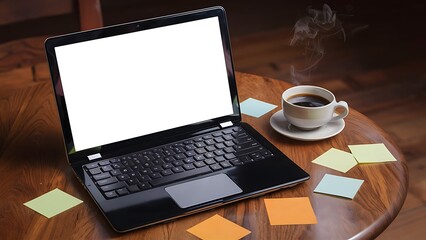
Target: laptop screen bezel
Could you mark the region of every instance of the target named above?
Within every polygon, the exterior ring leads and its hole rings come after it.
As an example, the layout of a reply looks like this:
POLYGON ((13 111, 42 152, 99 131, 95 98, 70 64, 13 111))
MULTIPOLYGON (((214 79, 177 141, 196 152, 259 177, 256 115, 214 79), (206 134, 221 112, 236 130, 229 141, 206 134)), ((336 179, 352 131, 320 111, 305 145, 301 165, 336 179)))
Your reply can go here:
POLYGON ((50 38, 46 40, 45 47, 50 69, 55 96, 62 128, 65 146, 67 151, 68 159, 71 163, 78 161, 87 160, 87 156, 99 153, 103 156, 107 156, 112 153, 123 152, 134 147, 150 147, 149 144, 155 144, 163 139, 171 139, 178 135, 184 135, 211 128, 216 128, 222 123, 230 121, 234 123, 241 121, 241 117, 231 51, 230 41, 225 10, 221 7, 210 8, 138 21, 82 32, 74 33, 50 38), (177 24, 209 18, 218 16, 222 40, 222 44, 229 84, 233 110, 233 114, 191 124, 184 126, 126 140, 114 143, 103 145, 79 151, 75 151, 75 147, 66 105, 65 97, 62 90, 62 84, 55 52, 55 47, 87 41, 124 34, 177 24))

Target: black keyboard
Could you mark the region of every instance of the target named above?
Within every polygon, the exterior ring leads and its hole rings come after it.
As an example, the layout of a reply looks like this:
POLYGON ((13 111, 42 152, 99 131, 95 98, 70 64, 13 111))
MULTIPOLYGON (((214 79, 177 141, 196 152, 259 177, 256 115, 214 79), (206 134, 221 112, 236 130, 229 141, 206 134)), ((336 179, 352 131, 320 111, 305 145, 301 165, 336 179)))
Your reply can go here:
POLYGON ((205 174, 245 164, 273 156, 272 152, 262 146, 243 129, 239 127, 233 127, 226 129, 217 131, 181 141, 129 154, 114 158, 91 163, 84 165, 84 168, 96 184, 100 191, 104 194, 105 198, 109 199, 146 190, 158 186, 199 175, 205 174))

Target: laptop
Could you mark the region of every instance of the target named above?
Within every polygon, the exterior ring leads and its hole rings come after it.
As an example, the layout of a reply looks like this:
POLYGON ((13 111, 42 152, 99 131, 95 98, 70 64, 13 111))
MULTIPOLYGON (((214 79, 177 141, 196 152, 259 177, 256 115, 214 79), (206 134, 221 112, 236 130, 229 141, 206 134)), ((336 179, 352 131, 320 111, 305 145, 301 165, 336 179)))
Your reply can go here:
POLYGON ((309 179, 309 175, 299 167, 247 123, 242 122, 225 12, 221 6, 204 9, 59 36, 47 39, 45 45, 68 161, 78 179, 93 199, 114 230, 118 232, 124 232, 196 213, 201 211, 295 185, 309 179))

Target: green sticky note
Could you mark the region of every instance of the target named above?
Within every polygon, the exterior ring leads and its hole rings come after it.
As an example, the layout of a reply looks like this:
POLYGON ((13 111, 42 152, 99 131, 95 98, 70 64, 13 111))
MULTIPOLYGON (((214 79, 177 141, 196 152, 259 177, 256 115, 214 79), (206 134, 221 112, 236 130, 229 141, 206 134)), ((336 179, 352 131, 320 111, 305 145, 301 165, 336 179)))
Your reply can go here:
POLYGON ((263 115, 277 107, 278 106, 268 103, 258 100, 251 98, 249 98, 244 101, 240 103, 241 111, 244 114, 258 118, 259 117, 263 115))
POLYGON ((48 218, 50 218, 81 203, 84 202, 58 189, 55 189, 47 193, 28 202, 24 203, 24 205, 43 215, 48 218))
POLYGON ((357 165, 357 162, 353 156, 353 155, 344 151, 333 148, 332 148, 326 152, 312 161, 313 163, 327 167, 341 172, 345 173, 351 169, 353 167, 357 165))
POLYGON ((397 161, 395 158, 389 151, 383 143, 380 143, 376 144, 367 144, 353 145, 349 145, 349 148, 351 151, 356 160, 360 163, 369 163, 388 162, 397 161))
POLYGON ((325 174, 325 175, 317 186, 314 190, 314 192, 338 196, 353 199, 359 189, 364 181, 364 180, 357 179, 338 176, 329 174, 325 174))

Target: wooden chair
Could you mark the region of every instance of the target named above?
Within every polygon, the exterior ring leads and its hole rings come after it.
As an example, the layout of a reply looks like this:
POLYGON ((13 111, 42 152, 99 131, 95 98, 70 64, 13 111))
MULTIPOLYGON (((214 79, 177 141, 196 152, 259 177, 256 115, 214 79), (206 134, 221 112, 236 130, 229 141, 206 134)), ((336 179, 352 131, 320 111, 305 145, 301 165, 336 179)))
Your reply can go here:
POLYGON ((50 27, 42 26, 38 26, 43 24, 56 24, 55 19, 62 15, 72 16, 74 24, 80 26, 75 30, 87 30, 103 26, 103 21, 100 0, 62 0, 56 1, 40 0, 28 2, 23 0, 6 0, 0 3, 0 27, 6 29, 11 25, 17 36, 23 36, 19 31, 26 31, 30 32, 28 36, 3 42, 0 46, 0 98, 15 89, 23 88, 37 84, 43 81, 51 81, 44 50, 44 42, 47 37, 58 34, 42 32, 50 27), (36 25, 42 34, 38 35, 34 25, 36 25))

